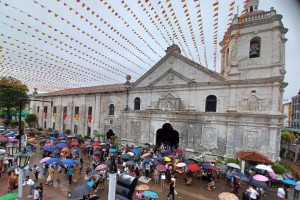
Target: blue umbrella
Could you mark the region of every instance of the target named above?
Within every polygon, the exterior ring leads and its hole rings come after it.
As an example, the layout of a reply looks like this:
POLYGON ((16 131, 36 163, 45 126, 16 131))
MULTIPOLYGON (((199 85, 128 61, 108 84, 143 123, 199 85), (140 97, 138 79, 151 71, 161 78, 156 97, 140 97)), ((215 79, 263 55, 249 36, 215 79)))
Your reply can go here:
POLYGON ((128 159, 130 156, 130 154, 123 154, 122 157, 124 159, 128 159))
POLYGON ((58 142, 63 143, 67 143, 67 141, 65 140, 61 140, 58 142))
POLYGON ((241 180, 246 180, 247 178, 244 174, 237 172, 232 174, 233 176, 234 177, 235 177, 241 180))
POLYGON ((58 143, 56 146, 59 148, 66 148, 67 146, 67 144, 65 143, 58 143))
POLYGON ((66 165, 72 165, 76 163, 75 160, 71 159, 65 159, 64 161, 63 159, 63 164, 66 165))
POLYGON ((60 161, 60 159, 58 158, 52 158, 48 160, 47 159, 46 164, 50 164, 59 163, 60 161))
POLYGON ((204 169, 209 169, 207 168, 212 165, 207 164, 203 164, 202 167, 204 169))
POLYGON ((93 187, 94 183, 94 181, 90 181, 88 183, 87 181, 87 185, 90 187, 93 187))
POLYGON ((51 146, 45 146, 44 145, 43 150, 50 152, 53 152, 56 148, 57 147, 51 146))
POLYGON ((74 148, 74 146, 71 150, 71 152, 76 153, 78 153, 80 150, 78 148, 74 148))
POLYGON ((59 134, 59 137, 65 137, 66 135, 66 133, 63 133, 59 134))
POLYGON ((50 137, 50 140, 55 141, 56 139, 56 137, 50 137))
POLYGON ((143 195, 146 197, 157 199, 159 198, 158 194, 156 192, 147 190, 143 192, 143 195))
POLYGON ((132 149, 132 152, 136 154, 140 154, 141 153, 141 149, 139 148, 136 148, 132 149))
POLYGON ((90 145, 92 143, 90 142, 83 142, 87 145, 90 145))
POLYGON ((164 157, 162 157, 158 156, 160 157, 155 158, 155 160, 159 161, 163 161, 164 159, 164 157))
POLYGON ((294 181, 289 179, 284 179, 286 180, 282 180, 282 182, 289 185, 295 186, 298 184, 294 181))
POLYGON ((112 153, 116 153, 117 151, 117 149, 115 149, 111 148, 110 151, 112 153))

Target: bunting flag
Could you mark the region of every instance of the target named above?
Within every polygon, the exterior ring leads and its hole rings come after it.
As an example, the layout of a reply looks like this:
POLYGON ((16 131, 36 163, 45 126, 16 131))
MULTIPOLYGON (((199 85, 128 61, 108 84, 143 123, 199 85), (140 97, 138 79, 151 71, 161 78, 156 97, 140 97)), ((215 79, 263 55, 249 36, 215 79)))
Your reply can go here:
POLYGON ((88 115, 88 122, 91 123, 92 121, 92 115, 88 115))
POLYGON ((214 28, 214 35, 213 39, 214 49, 214 63, 213 68, 214 66, 214 71, 216 71, 217 57, 218 38, 218 15, 219 5, 219 1, 217 0, 215 0, 213 4, 213 9, 215 12, 215 14, 213 16, 215 23, 213 24, 214 28))
POLYGON ((67 117, 67 113, 63 113, 63 119, 64 121, 67 117))
POLYGON ((78 120, 79 118, 79 114, 75 114, 74 116, 75 120, 78 120))

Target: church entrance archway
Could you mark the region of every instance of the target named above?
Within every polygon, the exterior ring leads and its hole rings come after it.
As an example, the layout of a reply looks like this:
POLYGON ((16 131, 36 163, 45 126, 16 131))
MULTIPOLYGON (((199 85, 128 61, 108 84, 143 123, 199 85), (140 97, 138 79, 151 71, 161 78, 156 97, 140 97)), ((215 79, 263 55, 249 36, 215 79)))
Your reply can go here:
POLYGON ((159 146, 163 143, 165 146, 169 146, 174 147, 172 146, 178 147, 179 141, 179 133, 175 130, 173 128, 171 124, 170 123, 166 123, 161 127, 163 128, 158 129, 156 133, 156 145, 159 146))

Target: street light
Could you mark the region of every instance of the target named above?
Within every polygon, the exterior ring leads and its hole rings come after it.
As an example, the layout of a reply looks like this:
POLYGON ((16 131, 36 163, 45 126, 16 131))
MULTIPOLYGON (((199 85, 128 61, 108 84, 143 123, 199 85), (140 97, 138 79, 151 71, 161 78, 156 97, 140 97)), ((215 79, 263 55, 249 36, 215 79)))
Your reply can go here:
POLYGON ((18 147, 14 145, 11 145, 11 144, 7 146, 8 150, 9 150, 9 154, 10 156, 14 156, 18 151, 18 147))
POLYGON ((23 194, 22 195, 23 191, 23 173, 22 173, 25 166, 27 166, 28 163, 32 154, 31 154, 24 152, 19 152, 14 155, 17 159, 17 166, 21 169, 19 170, 18 185, 18 194, 19 198, 22 198, 23 194))

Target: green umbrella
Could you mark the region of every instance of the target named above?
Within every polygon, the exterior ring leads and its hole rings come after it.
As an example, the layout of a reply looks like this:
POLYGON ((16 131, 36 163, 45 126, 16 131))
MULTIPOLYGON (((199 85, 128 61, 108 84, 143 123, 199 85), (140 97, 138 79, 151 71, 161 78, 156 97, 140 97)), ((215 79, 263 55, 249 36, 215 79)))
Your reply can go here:
POLYGON ((7 194, 3 196, 0 197, 0 200, 11 200, 17 198, 18 198, 18 194, 16 193, 11 193, 7 194))

